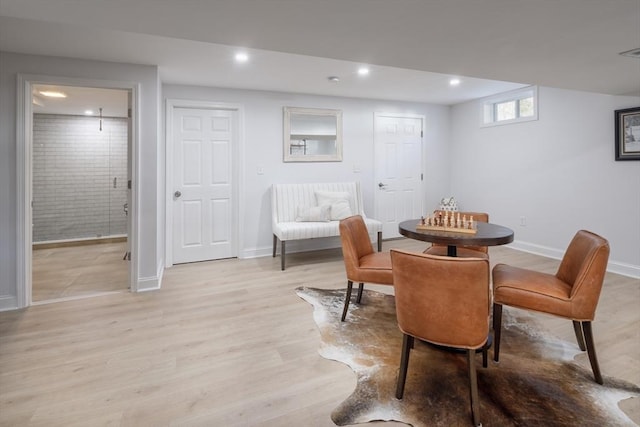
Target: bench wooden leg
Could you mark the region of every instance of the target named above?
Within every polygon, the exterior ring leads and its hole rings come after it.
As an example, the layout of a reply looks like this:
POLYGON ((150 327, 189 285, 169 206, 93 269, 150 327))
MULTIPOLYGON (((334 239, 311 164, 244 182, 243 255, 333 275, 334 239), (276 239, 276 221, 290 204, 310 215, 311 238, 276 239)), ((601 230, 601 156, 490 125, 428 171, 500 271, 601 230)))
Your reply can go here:
POLYGON ((276 257, 277 238, 277 237, 274 233, 273 238, 273 253, 272 257, 276 257))
MULTIPOLYGON (((285 269, 285 241, 281 241, 281 270, 284 271, 285 269)), ((274 233, 273 238, 273 250, 272 257, 276 258, 276 251, 278 238, 274 233)))
POLYGON ((381 252, 382 250, 382 233, 380 230, 377 234, 377 242, 378 252, 381 252))

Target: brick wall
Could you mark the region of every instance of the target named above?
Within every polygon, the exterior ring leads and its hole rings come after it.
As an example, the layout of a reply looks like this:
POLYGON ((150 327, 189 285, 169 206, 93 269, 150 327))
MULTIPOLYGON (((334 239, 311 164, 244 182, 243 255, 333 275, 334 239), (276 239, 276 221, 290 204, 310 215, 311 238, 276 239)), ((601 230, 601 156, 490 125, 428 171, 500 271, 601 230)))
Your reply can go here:
POLYGON ((101 237, 126 234, 126 217, 123 206, 126 202, 127 192, 127 122, 125 118, 104 118, 101 132, 99 128, 99 119, 94 117, 40 114, 34 114, 33 129, 33 242, 101 237), (114 177, 117 183, 114 189, 114 177))

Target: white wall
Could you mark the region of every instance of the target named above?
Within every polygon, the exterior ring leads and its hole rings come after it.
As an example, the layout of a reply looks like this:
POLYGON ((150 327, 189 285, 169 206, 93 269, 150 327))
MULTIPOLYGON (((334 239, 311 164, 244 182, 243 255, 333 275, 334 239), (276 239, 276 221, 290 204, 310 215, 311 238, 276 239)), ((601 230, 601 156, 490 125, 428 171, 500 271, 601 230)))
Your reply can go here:
POLYGON ((17 278, 16 207, 17 200, 16 153, 16 91, 18 74, 55 76, 95 81, 104 80, 138 84, 140 89, 139 124, 137 131, 139 138, 139 167, 140 185, 139 204, 138 281, 143 283, 142 287, 152 288, 158 284, 162 263, 158 243, 161 237, 158 233, 162 220, 164 200, 158 200, 158 166, 159 146, 158 142, 159 78, 157 66, 136 65, 0 52, 0 264, 0 310, 15 307, 17 294, 16 283, 17 278))
POLYGON ((609 240, 611 248, 609 267, 614 271, 640 276, 640 161, 614 161, 614 110, 640 105, 640 98, 619 97, 542 87, 539 91, 539 120, 530 122, 484 128, 480 127, 481 101, 469 102, 452 107, 452 138, 451 189, 461 209, 489 211, 491 221, 510 227, 515 231, 515 247, 559 258, 577 230, 586 229, 601 235, 609 240), (520 217, 526 217, 526 226, 520 226, 520 217))
MULTIPOLYGON (((441 197, 455 195, 461 209, 485 210, 490 212, 492 221, 511 227, 516 231, 515 247, 559 257, 575 232, 584 227, 608 238, 612 249, 610 267, 623 273, 640 275, 640 161, 614 162, 613 110, 640 105, 639 98, 617 97, 547 88, 539 88, 540 116, 538 121, 480 129, 480 101, 471 102, 452 107, 425 104, 190 86, 160 85, 157 67, 16 54, 0 52, 0 219, 0 310, 10 308, 16 296, 16 79, 18 73, 57 76, 69 78, 134 82, 140 85, 140 126, 138 130, 140 164, 139 259, 138 278, 152 288, 159 283, 164 263, 164 147, 158 144, 158 135, 162 133, 163 99, 184 99, 241 104, 244 112, 244 155, 240 162, 244 215, 240 220, 243 236, 240 246, 240 257, 270 255, 272 242, 269 191, 271 184, 284 182, 361 181, 366 212, 374 217, 373 124, 375 112, 422 115, 426 117, 424 144, 425 170, 425 207, 435 209, 441 197), (282 150, 283 106, 343 109, 344 161, 325 163, 284 163, 282 150), (521 216, 526 217, 527 226, 519 226, 521 216), (353 172, 356 164, 361 172, 353 172)), ((290 246, 291 251, 336 246, 339 242, 306 241, 290 246)))
MULTIPOLYGON (((438 200, 449 192, 447 176, 447 167, 449 131, 449 107, 425 104, 305 95, 286 93, 186 86, 163 85, 163 95, 165 99, 183 99, 240 104, 244 107, 244 157, 241 161, 241 169, 244 192, 241 196, 245 215, 240 220, 244 241, 240 242, 240 257, 270 255, 272 246, 270 188, 273 183, 359 181, 362 187, 365 211, 368 216, 375 217, 374 206, 374 183, 373 165, 374 159, 373 134, 374 112, 417 114, 426 116, 424 144, 425 162, 425 198, 428 206, 435 206, 438 200), (338 109, 343 110, 343 162, 306 163, 283 163, 283 110, 284 106, 338 109), (356 164, 360 167, 361 173, 353 172, 356 164), (265 171, 263 175, 256 174, 259 167, 265 171)), ((286 247, 291 251, 339 245, 337 240, 321 239, 317 241, 292 242, 286 247)))

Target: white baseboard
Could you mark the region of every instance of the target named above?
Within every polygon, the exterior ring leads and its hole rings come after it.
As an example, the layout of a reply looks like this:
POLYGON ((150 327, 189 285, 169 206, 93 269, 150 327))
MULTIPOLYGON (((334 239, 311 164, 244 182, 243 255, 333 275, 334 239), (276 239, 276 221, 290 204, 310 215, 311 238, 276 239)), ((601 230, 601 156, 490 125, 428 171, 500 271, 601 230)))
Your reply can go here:
POLYGON ((141 278, 138 279, 137 288, 137 292, 143 292, 156 290, 160 290, 164 271, 164 265, 165 264, 161 263, 156 276, 153 276, 141 278))
POLYGON ((17 300, 16 296, 8 295, 4 295, 6 296, 0 296, 0 312, 5 311, 16 310, 18 307, 17 300))
MULTIPOLYGON (((508 246, 513 249, 554 259, 561 260, 565 253, 565 249, 558 249, 539 245, 521 241, 515 241, 508 246)), ((298 241, 287 241, 286 254, 293 253, 328 249, 332 249, 340 246, 339 242, 336 244, 335 240, 329 239, 309 239, 314 241, 312 246, 303 244, 304 240, 298 241)), ((640 278, 640 266, 621 262, 609 259, 607 271, 633 278, 640 278)), ((240 258, 255 258, 259 257, 272 256, 272 247, 261 247, 263 248, 245 249, 241 254, 240 258)), ((279 257, 280 246, 279 243, 276 252, 279 257)))
POLYGON ((607 271, 618 274, 626 276, 633 278, 640 279, 640 266, 631 265, 631 264, 624 263, 613 261, 609 261, 608 267, 607 271))
MULTIPOLYGON (((333 237, 316 238, 308 239, 290 240, 286 242, 286 254, 298 253, 330 249, 341 248, 341 242, 339 236, 331 236, 333 237)), ((267 247, 244 249, 239 256, 240 259, 247 258, 256 258, 268 256, 272 256, 272 246, 267 247)), ((377 235, 370 235, 373 247, 377 248, 377 235)), ((280 241, 278 241, 276 249, 276 256, 280 256, 280 241)))
MULTIPOLYGON (((299 253, 322 250, 339 248, 342 246, 338 237, 327 237, 325 238, 303 239, 286 241, 286 246, 285 250, 287 254, 299 253)), ((239 257, 241 258, 255 258, 268 256, 272 256, 272 246, 267 247, 244 249, 239 257)), ((279 257, 281 248, 280 241, 278 241, 276 249, 276 256, 279 257)))
MULTIPOLYGON (((266 248, 257 248, 245 249, 239 254, 239 258, 242 259, 256 258, 270 256, 272 255, 272 248, 266 248)), ((277 254, 279 254, 279 250, 277 254)))
MULTIPOLYGON (((515 241, 508 246, 513 249, 538 255, 560 260, 563 256, 565 251, 521 241, 515 241)), ((640 278, 640 266, 625 263, 609 259, 607 270, 609 272, 618 274, 633 278, 640 278)))

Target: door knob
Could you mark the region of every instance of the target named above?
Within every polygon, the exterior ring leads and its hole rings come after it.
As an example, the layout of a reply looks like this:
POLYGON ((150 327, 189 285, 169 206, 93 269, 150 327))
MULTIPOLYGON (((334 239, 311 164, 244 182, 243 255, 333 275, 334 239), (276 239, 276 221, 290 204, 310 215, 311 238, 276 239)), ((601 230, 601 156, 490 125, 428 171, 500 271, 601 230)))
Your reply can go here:
POLYGON ((174 193, 174 197, 178 198, 182 196, 180 195, 183 194, 179 191, 175 191, 174 193))
POLYGON ((378 187, 382 189, 382 188, 386 187, 386 184, 384 184, 380 182, 378 185, 378 187))

